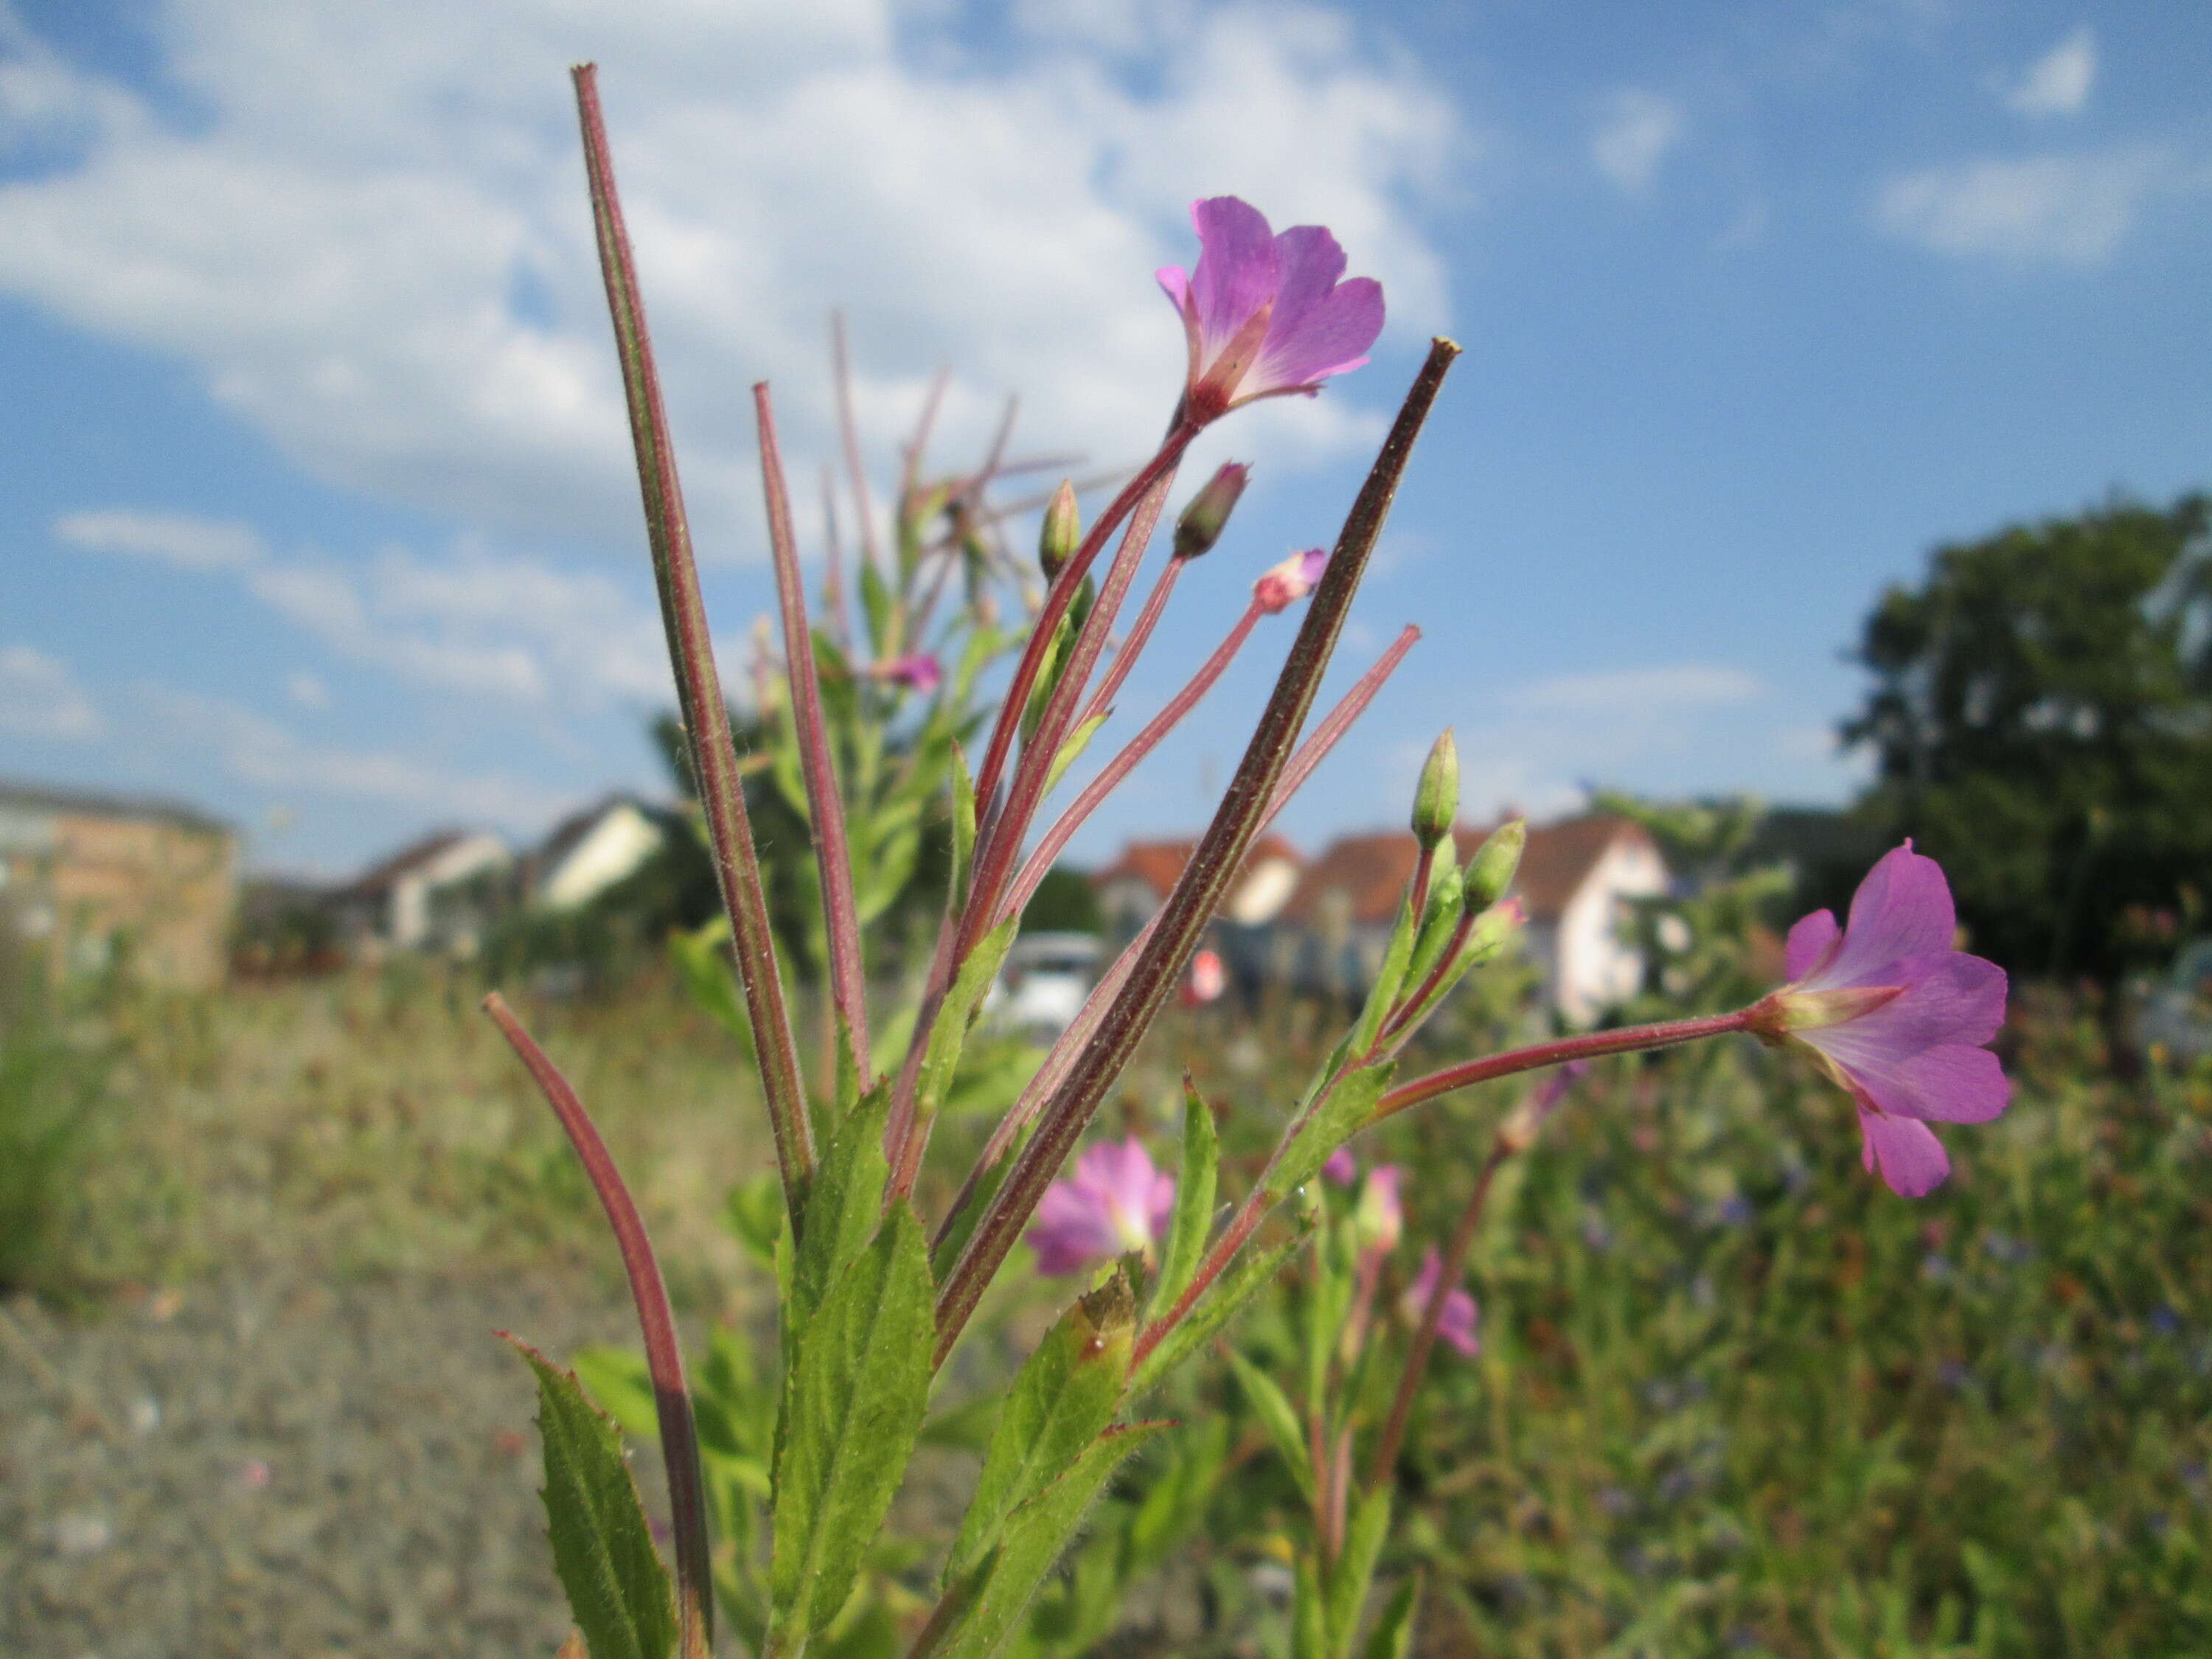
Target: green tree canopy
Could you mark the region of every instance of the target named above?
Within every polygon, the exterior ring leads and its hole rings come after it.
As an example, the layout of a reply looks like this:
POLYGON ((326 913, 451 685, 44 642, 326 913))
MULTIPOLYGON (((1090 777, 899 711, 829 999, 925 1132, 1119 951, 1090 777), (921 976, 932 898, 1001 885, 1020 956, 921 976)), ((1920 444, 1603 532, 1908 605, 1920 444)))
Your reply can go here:
POLYGON ((2145 911, 2193 911, 2212 877, 2212 551, 2206 547, 2209 498, 2191 494, 2164 510, 2124 502, 1936 550, 1922 586, 1891 587, 1868 621, 1857 654, 1876 679, 1863 711, 1842 729, 1845 742, 1875 750, 1878 778, 1861 811, 1891 836, 1908 835, 1947 869, 1975 949, 2020 971, 2115 973, 2125 964, 2130 933, 2145 911))

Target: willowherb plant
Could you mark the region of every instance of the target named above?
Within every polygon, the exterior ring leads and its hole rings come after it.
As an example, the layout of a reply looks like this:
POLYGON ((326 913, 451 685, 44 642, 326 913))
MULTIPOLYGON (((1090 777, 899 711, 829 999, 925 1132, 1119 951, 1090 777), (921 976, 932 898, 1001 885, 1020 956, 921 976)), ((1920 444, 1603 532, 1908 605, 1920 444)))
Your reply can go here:
MULTIPOLYGON (((1411 817, 1419 857, 1365 1005, 1310 1080, 1256 1176, 1224 1206, 1212 1111, 1189 1091, 1179 1171, 1169 1178, 1135 1141, 1076 1149, 1170 993, 1255 840, 1363 711, 1419 635, 1411 627, 1310 730, 1315 696, 1416 439, 1459 348, 1435 340, 1331 551, 1297 554, 1259 578, 1249 605, 1197 672, 1048 823, 1043 805, 1124 694, 1183 566, 1219 540, 1245 474, 1226 467, 1192 501, 1135 619, 1108 653, 1188 444, 1206 427, 1257 398, 1306 393, 1362 363, 1382 323, 1382 295, 1316 226, 1274 234, 1257 210, 1230 197, 1197 203, 1198 264, 1158 273, 1188 336, 1188 367, 1160 447, 1085 529, 1066 490, 1046 511, 1041 555, 1048 580, 974 769, 950 743, 953 869, 918 1006, 872 1040, 864 920, 847 809, 853 746, 830 741, 823 673, 805 600, 767 386, 754 392, 781 624, 787 767, 803 793, 818 881, 831 1037, 811 1091, 802 1072, 698 586, 674 459, 590 67, 575 71, 590 189, 683 721, 774 1146, 776 1180, 741 1226, 776 1264, 781 1362, 763 1375, 741 1341, 717 1335, 705 1414, 696 1411, 661 1276, 636 1208, 574 1092, 495 995, 486 1005, 561 1118, 608 1212, 639 1308, 646 1357, 626 1416, 651 1415, 668 1469, 675 1573, 671 1587, 609 1423, 570 1375, 536 1355, 553 1552, 583 1642, 595 1659, 708 1655, 717 1601, 758 1655, 905 1651, 917 1659, 1079 1650, 1102 1616, 1079 1585, 1055 1646, 1026 1622, 1040 1589, 1125 1460, 1170 1426, 1139 1416, 1147 1396, 1310 1245, 1303 1412, 1265 1370, 1236 1361, 1248 1403, 1298 1477, 1312 1522, 1297 1567, 1290 1644, 1296 1656, 1407 1653, 1418 1584, 1401 1582, 1376 1615, 1366 1613, 1409 1409, 1435 1341, 1472 1348, 1477 1312, 1460 1285, 1485 1195, 1500 1164, 1528 1148, 1584 1062, 1735 1033, 1806 1049, 1856 1104, 1866 1163, 1900 1194, 1924 1194, 1948 1170, 1929 1121, 1983 1121, 2003 1109, 2008 1085, 1986 1044, 2003 1018, 2003 974, 1954 949, 1954 916, 1942 871, 1903 846, 1868 874, 1844 927, 1821 911, 1790 931, 1787 985, 1735 1012, 1566 1036, 1400 1079, 1407 1045, 1465 975, 1502 950, 1522 924, 1511 885, 1525 832, 1508 823, 1462 866, 1453 836, 1458 765, 1449 733, 1425 767, 1411 817), (1019 1091, 943 1213, 925 1221, 915 1194, 970 1030, 1036 884, 1085 817, 1206 693, 1265 617, 1304 601, 1303 619, 1232 779, 1173 890, 1019 1091), (1091 1277, 997 1401, 975 1492, 927 1597, 902 1561, 903 1606, 855 1594, 882 1559, 882 1528, 922 1434, 933 1382, 1025 1233, 1044 1270, 1091 1277), (1401 1243, 1396 1170, 1374 1168, 1349 1206, 1322 1195, 1357 1176, 1348 1142, 1398 1113, 1475 1082, 1561 1067, 1502 1121, 1450 1236, 1401 1299, 1406 1345, 1395 1376, 1378 1360, 1382 1263, 1401 1243)), ((1117 1545, 1105 1601, 1172 1535, 1176 1504, 1218 1474, 1219 1447, 1178 1469, 1117 1545)), ((911 630, 874 629, 879 676, 917 690, 935 683, 924 614, 911 630)), ((873 595, 884 579, 864 552, 860 581, 873 595)))

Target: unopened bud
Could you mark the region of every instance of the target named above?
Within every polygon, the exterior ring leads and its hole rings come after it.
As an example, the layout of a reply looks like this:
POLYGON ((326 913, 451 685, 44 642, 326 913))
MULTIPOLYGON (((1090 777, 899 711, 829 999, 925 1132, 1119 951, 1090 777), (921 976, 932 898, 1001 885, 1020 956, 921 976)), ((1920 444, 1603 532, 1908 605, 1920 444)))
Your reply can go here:
POLYGON ((1193 559, 1210 550, 1218 542, 1237 502, 1246 487, 1249 469, 1246 464, 1232 463, 1223 465, 1186 507, 1176 525, 1173 544, 1173 557, 1181 560, 1193 559))
POLYGON ((1048 580, 1054 579, 1075 553, 1081 541, 1081 522, 1075 492, 1071 481, 1063 480, 1045 508, 1039 543, 1039 563, 1048 580))
POLYGON ((1255 600, 1269 614, 1276 613, 1308 594, 1320 580, 1327 563, 1327 553, 1317 548, 1293 555, 1262 574, 1254 585, 1255 600))
POLYGON ((1367 1173, 1352 1220, 1355 1240, 1361 1251, 1395 1249, 1402 1235, 1403 1212, 1399 1187, 1405 1171, 1398 1165, 1377 1165, 1367 1173))
POLYGON ((1448 728, 1436 741, 1423 768, 1419 782, 1411 821, 1412 830, 1424 850, 1435 848, 1450 835, 1457 815, 1459 767, 1453 732, 1448 728))
POLYGON ((1469 912, 1478 912, 1493 906, 1513 881, 1527 842, 1526 820, 1515 819, 1499 827, 1484 842, 1467 866, 1462 892, 1463 908, 1469 912))

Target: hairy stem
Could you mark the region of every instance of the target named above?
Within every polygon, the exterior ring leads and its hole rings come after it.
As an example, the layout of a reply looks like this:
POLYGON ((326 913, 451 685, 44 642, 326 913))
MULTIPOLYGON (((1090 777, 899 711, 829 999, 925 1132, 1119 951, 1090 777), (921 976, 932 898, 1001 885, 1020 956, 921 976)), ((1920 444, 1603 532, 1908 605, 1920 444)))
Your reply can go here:
POLYGON ((1728 1013, 1590 1032, 1464 1062, 1392 1089, 1382 1097, 1368 1122, 1370 1126, 1412 1106, 1480 1082, 1578 1060, 1658 1048, 1750 1029, 1752 1011, 1747 1009, 1728 1013))
POLYGON ((495 992, 482 1005, 526 1067, 556 1115, 602 1204, 622 1256, 639 1321, 654 1396, 671 1505, 679 1603, 680 1650, 684 1659, 707 1659, 712 1644, 712 1584, 704 1486, 694 1417, 670 1302, 642 1218, 603 1139, 574 1091, 495 992))
POLYGON ((725 702, 719 683, 672 447, 629 239, 623 219, 592 64, 574 70, 598 246, 623 374, 654 572, 691 763, 754 1036, 755 1049, 787 1203, 795 1229, 799 1224, 814 1157, 800 1072, 725 702))

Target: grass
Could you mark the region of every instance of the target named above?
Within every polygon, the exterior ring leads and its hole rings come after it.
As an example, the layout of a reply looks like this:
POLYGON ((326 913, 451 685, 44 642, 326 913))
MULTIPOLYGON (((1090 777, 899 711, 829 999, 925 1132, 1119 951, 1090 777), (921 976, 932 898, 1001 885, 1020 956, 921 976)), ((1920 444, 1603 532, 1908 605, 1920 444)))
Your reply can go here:
MULTIPOLYGON (((2000 1123, 1946 1132, 1958 1173, 1928 1200, 1899 1200, 1861 1171, 1847 1103, 1802 1069, 1745 1042, 1600 1069, 1497 1189, 1474 1267, 1486 1346, 1474 1364, 1440 1356, 1413 1443, 1407 1516, 1383 1571, 1427 1571, 1425 1651, 1462 1656, 2032 1656, 2212 1653, 2212 1076, 2112 1079, 2094 1025, 2056 1003, 2030 1004, 2013 1026, 2017 1102, 2000 1123)), ((64 1197, 67 1285, 168 1281, 282 1249, 338 1279, 548 1261, 610 1264, 590 1199, 544 1110, 460 981, 395 974, 240 989, 214 1003, 125 998, 109 1012, 109 1104, 94 1127, 88 1178, 64 1197)), ((729 1185, 769 1165, 758 1113, 728 1042, 664 986, 647 983, 616 1000, 526 1006, 524 1014, 592 1104, 693 1302, 726 1296, 753 1271, 720 1224, 729 1185)), ((1254 1035, 1207 1016, 1169 1021, 1106 1122, 1158 1123, 1183 1064, 1241 1107, 1226 1128, 1232 1154, 1262 1143, 1289 1066, 1317 1055, 1326 1030, 1294 1010, 1254 1035)), ((1249 1434, 1182 1574, 1211 1559, 1222 1609, 1215 1651, 1230 1654, 1267 1536, 1295 1514, 1288 1481, 1249 1434)), ((1413 1117, 1370 1152, 1409 1163, 1415 1228, 1441 1231, 1509 1090, 1501 1087, 1413 1117)))

